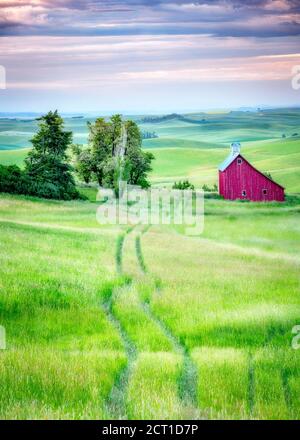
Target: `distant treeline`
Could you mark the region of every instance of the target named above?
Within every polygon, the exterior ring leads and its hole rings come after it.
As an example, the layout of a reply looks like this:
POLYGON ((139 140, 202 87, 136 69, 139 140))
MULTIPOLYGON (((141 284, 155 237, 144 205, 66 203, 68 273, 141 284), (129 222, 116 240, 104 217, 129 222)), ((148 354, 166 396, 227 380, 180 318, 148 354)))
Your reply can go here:
POLYGON ((183 115, 175 113, 171 113, 173 114, 169 114, 161 116, 154 116, 156 117, 151 116, 143 118, 139 121, 137 122, 142 123, 159 123, 174 120, 178 120, 194 124, 201 124, 206 122, 208 121, 204 118, 200 119, 202 120, 197 119, 189 118, 183 115))

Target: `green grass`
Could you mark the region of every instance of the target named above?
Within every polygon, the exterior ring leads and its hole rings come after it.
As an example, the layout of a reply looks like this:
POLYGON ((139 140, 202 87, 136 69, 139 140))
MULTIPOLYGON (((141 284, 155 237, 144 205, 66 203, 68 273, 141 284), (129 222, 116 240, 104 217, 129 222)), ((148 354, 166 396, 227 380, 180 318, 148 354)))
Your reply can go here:
POLYGON ((242 419, 251 417, 249 405, 249 371, 247 354, 241 350, 230 348, 222 348, 220 349, 204 347, 195 349, 192 354, 194 360, 198 368, 199 375, 198 390, 198 401, 200 406, 208 418, 220 418, 225 419, 229 418, 242 419))
POLYGON ((29 150, 27 149, 20 149, 18 150, 0 150, 0 163, 3 165, 15 165, 15 164, 23 168, 24 160, 29 150))
POLYGON ((134 365, 132 377, 129 385, 127 401, 127 410, 130 419, 154 420, 163 419, 181 419, 184 413, 181 403, 178 397, 177 387, 177 383, 180 377, 182 361, 179 356, 171 353, 161 352, 159 353, 144 353, 139 356, 134 365))
POLYGON ((117 290, 116 289, 113 307, 114 316, 118 319, 122 327, 138 351, 153 352, 166 351, 172 351, 172 346, 167 337, 153 320, 146 313, 141 303, 138 292, 138 286, 127 286, 117 290))
POLYGON ((299 419, 299 413, 298 398, 295 393, 292 384, 299 379, 299 357, 295 354, 288 354, 286 350, 270 350, 262 349, 256 353, 254 360, 255 383, 254 381, 256 400, 254 407, 254 417, 260 416, 266 419, 280 419, 282 418, 299 419))
POLYGON ((97 204, 88 202, 54 202, 2 194, 0 201, 0 283, 2 290, 0 298, 0 322, 7 330, 7 350, 0 353, 0 418, 113 418, 119 415, 118 401, 123 405, 121 413, 130 418, 178 419, 191 418, 256 418, 260 419, 299 418, 299 370, 300 352, 291 348, 293 326, 299 324, 300 211, 296 199, 286 204, 256 204, 207 200, 204 235, 197 237, 186 237, 179 228, 153 227, 140 236, 143 227, 121 232, 118 228, 99 226, 95 220, 97 204), (122 233, 126 233, 118 257, 122 263, 117 274, 116 250, 122 233), (195 395, 195 401, 184 397, 183 383, 188 383, 190 397, 195 395), (148 269, 143 275, 140 264, 141 258, 148 269))
POLYGON ((158 138, 150 139, 146 139, 142 142, 145 149, 169 148, 175 148, 198 149, 206 149, 223 148, 223 146, 215 143, 186 139, 182 139, 174 136, 169 138, 167 137, 158 138))
POLYGON ((0 356, 0 386, 1 392, 0 415, 1 419, 99 419, 107 417, 104 402, 111 389, 115 377, 124 366, 127 361, 121 352, 104 352, 96 350, 83 351, 77 350, 75 343, 74 350, 69 352, 43 348, 35 346, 10 350, 0 356))
MULTIPOLYGON (((109 236, 47 228, 3 222, 0 229, 1 239, 0 245, 1 249, 0 281, 2 289, 0 300, 0 323, 6 327, 8 350, 0 354, 0 385, 1 395, 0 418, 103 418, 105 414, 104 403, 117 376, 126 363, 123 342, 102 308, 103 292, 108 281, 116 279, 112 268, 114 261, 110 251, 113 244, 113 237, 109 236)), ((41 211, 46 203, 28 201, 41 211)), ((25 207, 26 203, 23 199, 19 201, 25 207)), ((59 215, 55 218, 59 226, 59 215)))
MULTIPOLYGON (((128 418, 161 419, 208 418, 299 419, 300 352, 291 348, 292 328, 299 323, 300 213, 298 196, 292 196, 284 203, 257 204, 205 199, 205 228, 200 237, 186 237, 182 227, 153 227, 145 232, 142 227, 100 226, 96 220, 96 189, 82 186, 80 191, 88 201, 62 202, 0 194, 0 325, 6 326, 7 350, 0 352, 0 418, 27 419, 128 418)), ((229 153, 229 143, 234 140, 242 141, 242 153, 263 172, 268 172, 290 192, 300 192, 300 140, 290 135, 299 131, 299 110, 276 110, 257 113, 232 112, 188 115, 184 121, 177 119, 155 124, 142 124, 143 129, 156 132, 160 137, 144 141, 144 147, 152 151, 156 158, 150 178, 153 185, 170 186, 177 180, 188 179, 198 187, 218 181, 217 167, 229 153)), ((34 122, 0 120, 0 163, 22 165, 28 150, 23 150, 36 128, 34 122)), ((86 142, 86 119, 70 120, 66 123, 75 133, 75 142, 86 142)))

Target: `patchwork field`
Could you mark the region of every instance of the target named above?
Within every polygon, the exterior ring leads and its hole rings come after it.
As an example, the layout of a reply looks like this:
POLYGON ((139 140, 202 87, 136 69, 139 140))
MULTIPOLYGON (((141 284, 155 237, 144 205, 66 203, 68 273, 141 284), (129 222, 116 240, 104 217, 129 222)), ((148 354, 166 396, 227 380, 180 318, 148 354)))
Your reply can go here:
POLYGON ((262 205, 206 200, 205 232, 200 237, 188 237, 172 226, 122 229, 112 226, 100 227, 96 221, 96 202, 50 202, 1 194, 0 204, 1 251, 0 279, 1 289, 0 323, 7 331, 7 350, 0 352, 0 418, 164 418, 299 418, 300 351, 292 349, 292 328, 299 323, 300 265, 300 202, 262 205))

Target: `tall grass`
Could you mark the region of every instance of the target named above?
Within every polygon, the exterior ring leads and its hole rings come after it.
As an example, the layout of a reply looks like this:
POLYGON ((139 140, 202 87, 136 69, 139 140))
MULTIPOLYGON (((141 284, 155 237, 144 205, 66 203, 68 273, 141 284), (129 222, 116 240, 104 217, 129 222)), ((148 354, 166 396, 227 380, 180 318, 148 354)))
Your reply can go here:
MULTIPOLYGON (((106 283, 116 280, 113 268, 114 257, 111 253, 111 247, 114 243, 114 238, 110 236, 52 229, 47 229, 10 223, 2 223, 0 229, 1 233, 0 274, 1 293, 0 298, 0 323, 6 327, 7 343, 7 351, 0 353, 0 418, 106 418, 105 403, 116 378, 127 363, 121 338, 100 305, 104 298, 106 283)), ((28 202, 38 204, 43 209, 44 204, 39 202, 28 202)))
POLYGON ((134 366, 134 369, 128 392, 127 403, 128 415, 130 419, 143 419, 147 420, 156 419, 180 419, 183 415, 181 403, 178 397, 177 390, 177 383, 180 377, 181 365, 181 357, 172 353, 160 352, 155 353, 142 353, 138 358, 134 366))
POLYGON ((122 417, 166 419, 175 418, 256 418, 260 419, 299 418, 299 374, 300 351, 291 349, 292 327, 299 323, 299 212, 298 205, 246 205, 208 200, 204 237, 186 237, 174 229, 153 227, 137 241, 134 232, 127 234, 120 247, 120 232, 117 228, 95 226, 95 204, 87 202, 46 202, 20 197, 3 196, 0 200, 0 324, 6 327, 8 350, 0 353, 0 418, 108 418, 122 411, 122 417), (121 275, 116 273, 116 245, 122 265, 121 275), (135 349, 135 356, 130 357, 127 342, 135 349), (146 275, 141 272, 141 260, 147 268, 146 275))

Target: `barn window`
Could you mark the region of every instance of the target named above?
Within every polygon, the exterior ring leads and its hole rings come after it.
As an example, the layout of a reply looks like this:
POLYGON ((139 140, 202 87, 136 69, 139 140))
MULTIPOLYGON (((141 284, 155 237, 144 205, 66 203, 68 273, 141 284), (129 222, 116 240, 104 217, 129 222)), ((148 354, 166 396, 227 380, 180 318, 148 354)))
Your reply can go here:
POLYGON ((242 190, 242 196, 245 197, 246 195, 246 190, 242 190))
POLYGON ((263 195, 267 195, 267 189, 263 189, 262 191, 263 195))
POLYGON ((240 158, 238 158, 237 162, 239 165, 242 164, 242 159, 240 158))

